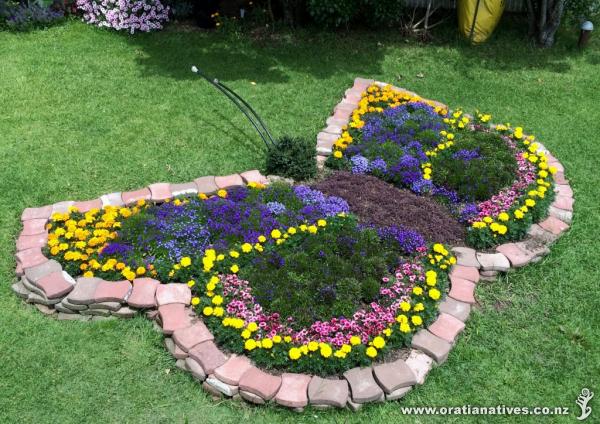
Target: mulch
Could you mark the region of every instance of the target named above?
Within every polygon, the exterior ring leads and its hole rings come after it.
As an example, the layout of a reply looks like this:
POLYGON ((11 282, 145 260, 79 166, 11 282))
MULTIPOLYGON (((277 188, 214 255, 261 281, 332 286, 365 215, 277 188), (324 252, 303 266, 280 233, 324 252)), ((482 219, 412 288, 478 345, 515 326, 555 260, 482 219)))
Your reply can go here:
POLYGON ((445 207, 429 197, 416 195, 408 190, 400 189, 373 176, 352 174, 348 172, 339 171, 333 173, 322 180, 314 184, 313 188, 317 189, 328 195, 339 196, 348 202, 351 212, 358 216, 359 220, 364 223, 380 226, 400 226, 417 231, 428 241, 455 244, 464 244, 466 233, 465 227, 455 219, 445 207))

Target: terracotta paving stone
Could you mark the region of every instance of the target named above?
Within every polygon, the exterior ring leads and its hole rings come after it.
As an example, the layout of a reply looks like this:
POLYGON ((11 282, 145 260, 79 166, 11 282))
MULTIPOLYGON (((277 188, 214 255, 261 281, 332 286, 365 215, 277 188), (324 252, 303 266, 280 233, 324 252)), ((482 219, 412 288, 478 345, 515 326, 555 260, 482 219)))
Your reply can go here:
POLYGON ((213 376, 208 376, 205 383, 210 386, 216 390, 220 393, 228 397, 232 397, 238 393, 238 386, 230 385, 221 381, 213 376))
POLYGON ((124 303, 127 296, 132 289, 132 283, 126 280, 112 282, 101 280, 98 284, 94 296, 94 300, 96 303, 101 302, 117 302, 124 303))
POLYGON ((359 90, 360 92, 364 91, 371 85, 375 82, 374 80, 361 78, 359 77, 360 78, 355 78, 354 82, 353 89, 359 90))
POLYGON ((30 219, 23 222, 23 229, 20 235, 26 235, 24 236, 46 233, 46 227, 47 219, 30 219))
POLYGON ((474 296, 475 284, 470 281, 461 278, 453 277, 451 274, 450 278, 451 284, 451 289, 448 295, 456 300, 472 304, 476 303, 474 296))
POLYGON ((40 304, 35 304, 36 309, 45 315, 47 315, 49 316, 54 314, 58 312, 53 308, 53 307, 40 304))
POLYGON ((74 304, 68 301, 68 298, 64 298, 61 302, 61 305, 64 306, 64 307, 74 311, 78 311, 87 309, 87 306, 85 305, 74 304))
POLYGON ((437 336, 426 330, 420 330, 412 337, 412 347, 420 350, 431 356, 439 365, 446 360, 451 348, 451 344, 447 341, 437 336))
POLYGON ((53 205, 52 206, 52 214, 57 213, 65 213, 69 212, 69 208, 76 202, 72 201, 62 201, 64 202, 59 202, 53 205))
POLYGON ((198 190, 198 193, 211 194, 217 191, 218 188, 215 182, 215 176, 204 176, 194 180, 198 190))
POLYGON ((450 275, 476 283, 479 281, 479 272, 477 268, 458 265, 454 265, 451 270, 450 275))
POLYGON ((31 292, 28 296, 27 300, 26 300, 28 303, 32 303, 41 304, 49 306, 50 305, 54 305, 60 302, 60 298, 53 299, 49 299, 44 296, 31 292))
POLYGON ((253 366, 245 372, 240 379, 239 384, 240 390, 246 391, 261 397, 263 400, 269 400, 275 396, 281 385, 282 380, 281 376, 275 376, 267 373, 253 366))
POLYGON ((225 364, 215 369, 214 374, 219 380, 227 384, 235 386, 239 385, 239 382, 244 373, 249 370, 252 365, 249 359, 245 356, 232 355, 225 364))
POLYGON ((184 351, 175 344, 171 338, 168 337, 164 339, 165 346, 169 352, 174 358, 179 359, 186 359, 188 356, 187 352, 184 351))
POLYGON ((351 398, 354 403, 364 403, 376 401, 382 397, 384 393, 375 380, 373 376, 372 368, 362 368, 356 367, 343 373, 343 375, 348 382, 350 387, 351 398))
POLYGON ((329 147, 333 146, 334 142, 338 140, 339 136, 340 135, 324 132, 320 132, 317 136, 317 145, 322 144, 329 147))
POLYGON ((470 312, 471 306, 467 303, 459 301, 449 297, 446 297, 439 305, 439 311, 451 315, 460 320, 464 322, 468 319, 470 312))
POLYGON ((85 213, 93 209, 101 209, 103 205, 102 204, 102 200, 100 199, 94 199, 92 200, 76 202, 75 202, 73 206, 77 208, 79 212, 84 213, 85 213))
POLYGON ((171 188, 169 183, 155 183, 148 186, 151 196, 151 200, 156 201, 163 201, 171 198, 172 196, 171 188))
POLYGON ((257 170, 251 170, 240 173, 240 175, 246 184, 252 182, 263 184, 267 184, 268 182, 267 178, 263 175, 257 170))
POLYGON ((21 264, 17 262, 15 268, 15 273, 17 277, 20 277, 24 275, 24 271, 21 264))
POLYGON ((121 308, 116 311, 112 311, 111 314, 120 318, 125 318, 123 319, 130 318, 134 318, 137 313, 137 311, 126 306, 122 306, 121 308))
POLYGON ((569 228, 569 225, 556 218, 552 216, 550 216, 543 221, 538 224, 543 229, 555 235, 558 235, 565 231, 569 228))
POLYGON ((14 293, 19 297, 26 300, 30 292, 23 284, 21 281, 17 281, 17 282, 11 285, 11 287, 14 293))
POLYGON ((48 260, 48 261, 36 266, 25 269, 24 272, 25 277, 32 283, 34 284, 41 278, 46 275, 56 272, 62 271, 62 266, 57 261, 53 260, 48 260))
POLYGON ((20 280, 23 285, 27 290, 45 298, 46 298, 45 294, 42 289, 35 285, 30 282, 27 278, 21 277, 21 280, 20 280))
POLYGON ((159 306, 174 303, 181 303, 187 305, 189 305, 191 301, 191 290, 187 284, 175 283, 171 283, 167 284, 162 284, 157 287, 156 294, 156 301, 159 306))
POLYGON ((329 125, 322 130, 322 132, 335 135, 339 138, 342 132, 341 126, 335 125, 329 125))
POLYGON ((259 405, 263 405, 265 404, 265 400, 261 397, 253 393, 241 390, 239 390, 239 393, 242 398, 247 401, 251 403, 259 405))
MULTIPOLYGON (((219 350, 213 341, 208 341, 197 345, 188 352, 189 356, 195 360, 200 364, 207 375, 212 374, 214 370, 224 364, 227 360, 227 356, 219 350)), ((161 308, 173 306, 174 305, 167 305, 161 308)))
POLYGON ((567 184, 570 182, 566 178, 564 174, 564 172, 557 172, 553 177, 556 184, 567 184))
POLYGON ((386 393, 385 397, 386 401, 392 401, 400 399, 406 395, 412 388, 412 386, 407 386, 409 387, 403 387, 398 389, 393 392, 388 394, 386 393))
POLYGON ((308 397, 311 405, 317 405, 321 406, 326 405, 342 408, 346 405, 349 395, 349 391, 348 382, 344 379, 324 379, 317 376, 313 376, 308 387, 308 397))
POLYGON ((179 329, 173 332, 173 341, 183 350, 187 352, 197 345, 206 341, 212 341, 214 337, 202 321, 198 321, 188 327, 179 329))
POLYGON ((348 124, 348 119, 340 119, 333 117, 329 117, 326 121, 327 125, 336 125, 342 127, 348 124))
POLYGON ((438 317, 428 328, 431 333, 451 343, 453 343, 459 333, 465 329, 465 325, 462 321, 455 317, 451 315, 443 313, 440 313, 438 317))
POLYGON ((340 110, 347 111, 351 113, 357 108, 357 105, 349 102, 347 102, 343 100, 337 104, 334 108, 334 112, 340 110))
POLYGON ((574 194, 572 189, 570 185, 566 184, 557 184, 555 187, 555 192, 556 192, 561 196, 568 197, 572 198, 574 194))
POLYGON ((544 229, 538 224, 532 224, 526 233, 530 236, 537 239, 546 244, 550 244, 554 242, 558 237, 558 236, 544 229))
POLYGON ((122 199, 122 193, 120 192, 113 192, 115 193, 110 193, 102 196, 100 197, 102 204, 103 207, 108 206, 113 206, 120 207, 124 205, 124 203, 122 199))
POLYGON ((155 295, 160 282, 150 278, 138 278, 133 281, 133 286, 132 291, 127 301, 130 306, 141 309, 157 307, 155 295))
POLYGON ((170 190, 173 196, 173 197, 185 195, 196 194, 198 193, 198 188, 194 182, 188 182, 190 183, 170 184, 170 190))
POLYGON ((476 258, 476 250, 466 247, 455 247, 451 249, 456 257, 457 261, 457 265, 468 267, 473 267, 479 269, 480 265, 476 258))
POLYGON ((151 191, 147 188, 143 188, 138 190, 132 191, 122 192, 121 194, 122 200, 125 205, 129 205, 134 203, 140 200, 149 200, 151 197, 151 191))
POLYGON ((74 286, 64 278, 62 271, 46 274, 36 282, 36 285, 42 289, 47 298, 52 299, 56 298, 63 297, 67 294, 73 290, 74 286))
POLYGON ((67 302, 78 305, 88 305, 94 303, 95 297, 94 297, 96 289, 100 279, 96 278, 91 278, 81 277, 77 279, 77 282, 74 288, 67 297, 67 302))
POLYGON ((52 205, 40 207, 34 208, 25 208, 21 216, 21 220, 24 221, 35 219, 42 219, 47 220, 51 216, 52 210, 52 205))
POLYGON ((193 377, 200 381, 204 381, 206 378, 206 374, 203 369, 201 365, 196 361, 188 356, 185 360, 186 365, 186 369, 193 375, 193 377))
MULTIPOLYGON (((39 247, 37 248, 33 248, 27 249, 17 252, 15 256, 17 260, 21 265, 23 269, 26 269, 37 265, 41 265, 49 260, 43 254, 39 247)), ((30 222, 29 220, 25 222, 30 222)))
POLYGON ((531 262, 536 256, 530 252, 522 250, 517 244, 513 243, 507 243, 500 245, 495 249, 502 254, 507 257, 512 267, 516 268, 525 266, 531 262))
POLYGON ((402 359, 395 360, 397 361, 376 365, 373 368, 373 372, 376 382, 382 387, 386 394, 389 394, 403 387, 411 386, 417 383, 416 378, 413 372, 402 359))
POLYGON ((275 397, 275 403, 292 408, 301 408, 308 405, 308 397, 307 390, 312 377, 306 374, 288 373, 282 373, 282 383, 280 388, 275 397))
POLYGON ((20 235, 16 242, 16 249, 19 251, 28 249, 33 248, 42 248, 46 246, 48 240, 47 235, 47 231, 42 233, 33 235, 20 235))
POLYGON ((568 211, 573 211, 573 209, 574 199, 570 197, 560 196, 556 196, 556 198, 555 199, 551 205, 556 208, 568 211))
POLYGON ((557 172, 564 172, 564 168, 562 164, 556 160, 548 160, 548 164, 551 168, 552 167, 556 168, 557 172))
POLYGON ((351 111, 347 110, 340 109, 336 109, 332 116, 336 119, 343 120, 349 120, 350 116, 352 115, 351 111))
POLYGON ((91 309, 103 309, 114 312, 118 311, 121 307, 121 303, 117 302, 101 302, 97 303, 92 303, 87 306, 91 309))
POLYGON ((191 319, 186 309, 184 304, 178 303, 171 304, 163 305, 158 307, 159 315, 162 325, 163 334, 171 335, 174 331, 188 327, 192 324, 191 319))
POLYGON ((317 149, 316 149, 319 156, 327 156, 331 155, 332 151, 332 147, 317 146, 317 149))
POLYGON ((562 221, 568 224, 571 224, 573 216, 573 212, 562 209, 559 209, 551 205, 549 208, 549 216, 553 216, 562 221))
POLYGON ((235 186, 243 186, 244 184, 242 177, 238 174, 233 174, 225 176, 215 176, 215 183, 219 189, 224 189, 235 186))
POLYGON ((501 253, 479 253, 479 251, 476 255, 477 259, 481 265, 481 271, 494 271, 505 272, 510 269, 510 263, 508 259, 501 253))

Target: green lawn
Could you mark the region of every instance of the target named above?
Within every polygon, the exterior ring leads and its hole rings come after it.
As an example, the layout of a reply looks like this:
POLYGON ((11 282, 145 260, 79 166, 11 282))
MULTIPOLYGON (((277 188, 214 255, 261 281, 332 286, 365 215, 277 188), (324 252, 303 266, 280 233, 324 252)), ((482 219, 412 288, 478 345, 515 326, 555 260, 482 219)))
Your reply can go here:
MULTIPOLYGON (((550 421, 575 422, 575 400, 584 386, 597 393, 589 423, 600 416, 600 331, 598 211, 600 146, 599 80, 600 51, 598 38, 583 54, 575 49, 571 37, 547 52, 531 48, 514 26, 503 26, 489 44, 471 48, 450 35, 428 46, 405 41, 392 34, 311 35, 284 36, 262 41, 232 40, 216 34, 173 30, 130 38, 73 22, 49 30, 23 34, 0 33, 0 242, 4 247, 0 252, 0 423, 138 422, 398 422, 484 422, 483 418, 401 416, 400 405, 420 406, 493 405, 572 407, 573 415, 550 421), (96 323, 59 322, 47 318, 15 297, 9 288, 14 278, 14 241, 20 230, 19 217, 24 207, 44 205, 67 199, 84 200, 112 191, 133 189, 158 181, 185 182, 202 175, 237 172, 262 166, 264 147, 240 114, 219 93, 188 71, 193 64, 222 79, 252 103, 275 132, 314 138, 332 109, 357 75, 391 82, 455 106, 491 112, 496 119, 524 126, 539 138, 565 166, 576 195, 574 225, 542 262, 478 287, 479 304, 447 363, 431 372, 425 385, 409 393, 401 403, 369 406, 358 413, 307 411, 301 415, 273 407, 251 407, 235 402, 213 402, 188 375, 178 371, 148 320, 96 323)), ((484 420, 509 423, 512 416, 484 420)))

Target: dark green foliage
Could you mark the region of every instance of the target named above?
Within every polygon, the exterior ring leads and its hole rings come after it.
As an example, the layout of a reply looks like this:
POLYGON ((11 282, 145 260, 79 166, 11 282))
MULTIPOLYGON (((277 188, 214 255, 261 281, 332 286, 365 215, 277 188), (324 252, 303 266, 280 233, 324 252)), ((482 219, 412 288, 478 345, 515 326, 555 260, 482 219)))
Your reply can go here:
POLYGON ((453 147, 439 151, 431 160, 433 168, 433 182, 437 185, 456 191, 460 197, 472 201, 480 201, 487 200, 502 189, 511 185, 514 181, 517 170, 517 163, 513 152, 502 138, 497 134, 479 131, 465 131, 458 134, 453 147), (478 153, 479 158, 466 160, 456 156, 460 149, 478 153))
POLYGON ((273 174, 291 178, 297 181, 307 180, 316 176, 317 171, 315 142, 309 139, 284 136, 276 141, 276 147, 268 149, 266 160, 266 170, 268 174, 273 174))
POLYGON ((310 14, 316 23, 322 27, 331 28, 347 27, 352 22, 359 22, 375 28, 383 26, 391 26, 399 22, 403 10, 404 0, 308 0, 307 8, 310 14))
POLYGON ((248 281, 252 281, 253 293, 257 300, 267 311, 278 312, 284 317, 289 316, 294 317, 294 326, 309 326, 316 320, 327 320, 333 317, 350 316, 362 305, 375 299, 379 292, 381 278, 387 274, 390 266, 396 265, 399 252, 386 244, 382 243, 374 230, 359 230, 353 217, 331 221, 326 230, 307 237, 295 237, 273 250, 256 257, 252 267, 243 267, 240 276, 248 281))

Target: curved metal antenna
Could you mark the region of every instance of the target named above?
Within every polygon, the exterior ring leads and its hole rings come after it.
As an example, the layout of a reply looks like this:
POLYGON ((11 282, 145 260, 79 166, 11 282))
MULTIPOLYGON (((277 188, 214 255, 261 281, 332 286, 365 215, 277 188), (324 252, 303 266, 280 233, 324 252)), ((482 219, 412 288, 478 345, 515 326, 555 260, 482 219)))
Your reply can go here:
POLYGON ((220 91, 230 100, 234 103, 247 118, 256 130, 268 149, 275 147, 275 143, 271 134, 262 120, 256 112, 247 102, 231 89, 220 82, 217 78, 211 79, 195 66, 193 66, 191 71, 199 75, 220 91))

